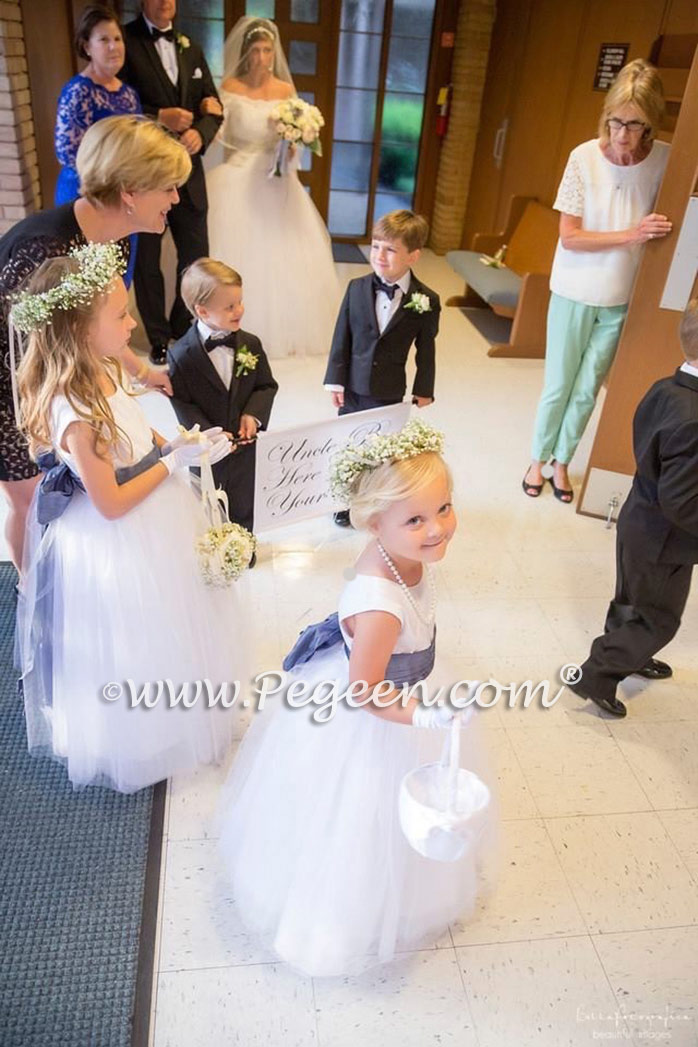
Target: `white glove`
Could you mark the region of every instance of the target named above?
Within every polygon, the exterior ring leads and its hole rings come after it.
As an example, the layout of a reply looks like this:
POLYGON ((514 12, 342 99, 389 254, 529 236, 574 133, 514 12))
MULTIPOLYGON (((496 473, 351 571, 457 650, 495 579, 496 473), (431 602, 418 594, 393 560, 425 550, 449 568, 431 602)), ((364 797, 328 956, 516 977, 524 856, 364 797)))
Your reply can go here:
MULTIPOLYGON (((233 446, 228 437, 223 435, 216 435, 210 442, 211 446, 208 452, 208 458, 211 465, 215 464, 233 452, 233 446)), ((208 432, 214 432, 213 429, 208 432)))
POLYGON ((192 439, 192 433, 197 432, 201 437, 213 442, 215 437, 219 436, 223 431, 222 427, 218 426, 199 432, 197 424, 190 432, 186 431, 180 431, 176 437, 162 446, 161 451, 163 456, 185 445, 195 443, 192 439))
POLYGON ((453 720, 457 717, 460 723, 460 727, 464 728, 469 721, 473 713, 472 706, 463 711, 448 705, 444 706, 438 705, 427 706, 420 703, 415 708, 412 719, 413 726, 423 728, 446 729, 451 727, 453 720))
POLYGON ((170 475, 176 470, 198 465, 203 454, 210 452, 215 445, 207 440, 195 443, 191 442, 185 443, 161 457, 160 461, 167 469, 170 475))

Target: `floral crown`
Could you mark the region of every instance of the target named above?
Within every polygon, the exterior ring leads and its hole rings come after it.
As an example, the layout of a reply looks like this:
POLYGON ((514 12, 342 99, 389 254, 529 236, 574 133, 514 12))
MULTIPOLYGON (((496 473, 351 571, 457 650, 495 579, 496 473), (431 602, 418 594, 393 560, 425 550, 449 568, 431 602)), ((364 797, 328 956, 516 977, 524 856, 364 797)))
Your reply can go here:
POLYGON ((68 310, 77 306, 88 305, 96 294, 106 291, 115 278, 123 274, 127 266, 119 245, 115 242, 93 243, 71 250, 68 255, 79 263, 79 271, 67 273, 54 287, 42 292, 24 291, 13 300, 10 317, 14 327, 25 333, 38 330, 46 325, 50 325, 53 314, 56 310, 68 310))
POLYGON ((398 432, 382 435, 376 434, 370 437, 361 445, 349 444, 335 456, 331 465, 330 482, 333 495, 338 499, 346 502, 351 499, 357 478, 365 471, 375 469, 384 464, 405 460, 427 452, 442 453, 444 445, 444 434, 418 419, 412 419, 398 432))

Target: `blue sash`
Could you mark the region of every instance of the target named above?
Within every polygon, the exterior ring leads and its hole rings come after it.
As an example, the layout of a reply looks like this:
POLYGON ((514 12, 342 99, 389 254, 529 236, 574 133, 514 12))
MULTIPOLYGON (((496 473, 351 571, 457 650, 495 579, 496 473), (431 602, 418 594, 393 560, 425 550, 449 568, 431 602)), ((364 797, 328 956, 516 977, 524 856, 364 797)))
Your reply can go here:
MULTIPOLYGON (((338 615, 336 611, 320 623, 313 624, 304 629, 292 649, 282 663, 284 671, 288 671, 311 660, 316 653, 327 650, 339 643, 344 643, 339 623, 338 615)), ((386 669, 385 679, 390 681, 397 687, 414 685, 427 677, 432 670, 435 662, 435 649, 436 629, 429 647, 420 651, 392 654, 386 669)))
MULTIPOLYGON (((86 491, 80 479, 67 464, 59 459, 53 450, 42 453, 37 459, 37 464, 44 474, 41 480, 37 494, 36 508, 38 523, 44 527, 62 515, 76 491, 86 491)), ((145 471, 157 462, 162 455, 159 448, 155 443, 153 447, 140 461, 132 465, 115 469, 116 482, 120 485, 145 471)))

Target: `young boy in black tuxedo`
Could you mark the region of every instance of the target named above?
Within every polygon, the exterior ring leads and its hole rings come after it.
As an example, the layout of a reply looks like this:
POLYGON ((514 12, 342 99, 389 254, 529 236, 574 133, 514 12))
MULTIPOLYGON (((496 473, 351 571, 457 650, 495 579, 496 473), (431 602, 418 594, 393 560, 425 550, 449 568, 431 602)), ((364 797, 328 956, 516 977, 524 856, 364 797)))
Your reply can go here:
POLYGON ((678 631, 690 588, 693 565, 698 562, 698 298, 688 305, 680 325, 679 334, 685 361, 672 376, 657 381, 639 404, 633 420, 633 443, 637 469, 630 493, 618 517, 616 591, 607 613, 604 635, 595 638, 578 682, 567 686, 581 697, 591 700, 606 712, 621 717, 626 715, 626 706, 615 696, 618 682, 632 674, 655 680, 672 676, 671 666, 653 657, 678 631))
MULTIPOLYGON (((440 306, 439 296, 415 278, 411 270, 427 240, 428 224, 424 218, 407 210, 396 210, 377 220, 372 232, 370 262, 374 273, 350 281, 337 320, 324 383, 341 415, 402 402, 406 388, 406 363, 412 343, 416 348, 416 374, 412 392, 413 403, 421 408, 433 402, 435 370, 435 339, 438 329, 440 306)), ((341 526, 350 526, 348 510, 335 513, 335 522, 341 526)))
POLYGON ((209 258, 200 258, 185 270, 181 284, 182 298, 195 320, 186 334, 171 346, 168 352, 169 371, 173 389, 172 403, 180 423, 189 429, 198 422, 202 429, 221 425, 229 438, 239 440, 236 451, 213 467, 214 482, 228 495, 230 519, 252 531, 253 525, 256 433, 268 425, 272 404, 278 388, 260 341, 255 335, 240 329, 244 308, 242 298, 242 279, 236 271, 223 263, 209 258))

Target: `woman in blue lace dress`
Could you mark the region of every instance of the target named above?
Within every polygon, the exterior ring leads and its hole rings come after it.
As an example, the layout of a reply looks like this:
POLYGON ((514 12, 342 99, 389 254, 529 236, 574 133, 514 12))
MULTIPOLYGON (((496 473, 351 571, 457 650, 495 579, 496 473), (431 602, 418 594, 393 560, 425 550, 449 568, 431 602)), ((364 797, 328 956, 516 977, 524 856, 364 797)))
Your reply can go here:
POLYGON ((102 4, 93 4, 85 8, 76 27, 75 42, 78 55, 89 63, 84 70, 66 83, 59 96, 54 140, 56 155, 61 167, 56 187, 54 201, 56 206, 73 201, 79 196, 79 180, 75 166, 75 157, 84 133, 93 123, 108 116, 141 113, 142 107, 136 91, 117 78, 125 60, 125 48, 121 30, 115 13, 102 4))

